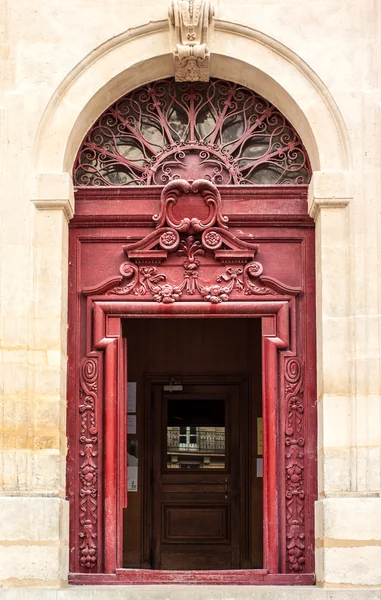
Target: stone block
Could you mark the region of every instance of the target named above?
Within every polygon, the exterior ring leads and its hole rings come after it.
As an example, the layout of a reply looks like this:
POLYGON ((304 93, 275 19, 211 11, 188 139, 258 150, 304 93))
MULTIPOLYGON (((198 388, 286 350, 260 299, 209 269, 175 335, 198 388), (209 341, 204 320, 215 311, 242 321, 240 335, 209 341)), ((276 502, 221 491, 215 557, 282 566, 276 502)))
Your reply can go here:
POLYGON ((0 585, 11 586, 23 586, 27 585, 36 586, 58 586, 67 579, 68 565, 68 543, 69 517, 68 502, 59 498, 2 496, 0 500, 0 585))
POLYGON ((323 536, 334 539, 355 540, 370 540, 372 541, 381 540, 381 497, 362 497, 354 498, 328 498, 317 503, 323 510, 322 516, 324 523, 323 536))
POLYGON ((335 587, 348 585, 353 586, 381 586, 381 546, 364 546, 358 547, 354 545, 346 547, 332 547, 324 548, 324 580, 320 580, 317 573, 317 583, 322 584, 327 587, 335 587))
POLYGON ((0 580, 5 587, 13 587, 29 585, 36 587, 49 585, 52 586, 60 586, 62 582, 61 579, 61 568, 60 561, 61 553, 59 545, 51 544, 42 544, 34 545, 32 541, 30 543, 22 545, 13 544, 11 545, 4 545, 0 544, 0 580))
POLYGON ((2 496, 0 499, 0 544, 11 542, 39 542, 49 541, 60 542, 67 541, 68 537, 68 502, 59 498, 2 496))
POLYGON ((318 501, 315 505, 315 533, 317 540, 316 569, 317 582, 327 586, 352 585, 381 585, 381 497, 343 497, 341 498, 328 498, 318 501))
POLYGON ((60 471, 61 463, 61 459, 60 450, 58 449, 52 450, 53 449, 36 451, 32 454, 32 479, 31 483, 32 489, 43 490, 51 490, 56 491, 60 489, 61 485, 60 471))
POLYGON ((319 401, 318 409, 319 427, 319 448, 346 448, 351 445, 350 428, 350 420, 351 400, 346 396, 330 395, 326 393, 319 401), (338 422, 340 425, 338 428, 338 422))
POLYGON ((346 492, 350 489, 351 479, 351 449, 348 447, 339 447, 337 448, 325 448, 319 452, 320 484, 320 492, 327 494, 346 492))
POLYGON ((316 199, 343 198, 348 198, 352 196, 352 174, 347 171, 338 172, 322 171, 315 171, 311 182, 310 191, 316 199), (335 196, 332 195, 332 190, 335 190, 335 196))

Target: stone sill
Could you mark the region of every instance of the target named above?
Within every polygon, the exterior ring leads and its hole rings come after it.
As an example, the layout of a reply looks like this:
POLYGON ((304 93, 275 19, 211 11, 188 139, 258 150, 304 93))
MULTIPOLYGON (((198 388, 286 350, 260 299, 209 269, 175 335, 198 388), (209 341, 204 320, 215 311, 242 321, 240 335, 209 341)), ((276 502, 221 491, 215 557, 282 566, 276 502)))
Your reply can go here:
POLYGON ((343 587, 339 589, 311 587, 269 586, 229 586, 155 585, 133 586, 74 586, 58 589, 34 588, 16 588, 0 589, 0 598, 6 600, 99 600, 189 600, 381 600, 381 589, 343 587))

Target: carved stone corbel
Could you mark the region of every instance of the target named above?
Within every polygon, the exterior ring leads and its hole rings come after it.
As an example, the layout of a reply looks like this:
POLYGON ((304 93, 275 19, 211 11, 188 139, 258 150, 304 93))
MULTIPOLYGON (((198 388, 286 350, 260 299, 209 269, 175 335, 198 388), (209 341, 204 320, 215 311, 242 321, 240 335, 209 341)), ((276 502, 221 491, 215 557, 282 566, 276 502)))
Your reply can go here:
POLYGON ((169 10, 169 21, 172 39, 175 71, 175 80, 179 82, 188 81, 209 81, 209 66, 210 54, 209 47, 214 11, 210 0, 172 0, 169 10))

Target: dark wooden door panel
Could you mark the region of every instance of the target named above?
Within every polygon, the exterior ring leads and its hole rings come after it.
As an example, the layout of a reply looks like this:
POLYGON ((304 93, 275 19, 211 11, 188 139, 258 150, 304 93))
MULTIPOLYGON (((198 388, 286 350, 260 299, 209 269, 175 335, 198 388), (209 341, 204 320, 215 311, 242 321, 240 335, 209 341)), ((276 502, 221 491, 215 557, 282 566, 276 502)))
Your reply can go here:
POLYGON ((165 570, 226 570, 234 568, 232 561, 231 549, 227 546, 214 546, 210 544, 209 546, 201 545, 188 545, 166 546, 162 548, 161 557, 160 569, 165 570))
POLYGON ((207 543, 230 543, 230 505, 202 504, 198 505, 194 502, 181 505, 173 505, 163 503, 162 508, 163 512, 162 517, 162 543, 192 544, 207 543))
MULTIPOLYGON (((213 494, 212 498, 216 499, 215 493, 219 494, 223 497, 226 485, 225 482, 209 482, 195 483, 179 480, 178 483, 167 483, 165 487, 166 493, 170 494, 171 493, 176 492, 179 500, 192 498, 197 500, 199 494, 203 494, 203 498, 209 499, 208 495, 213 494), (179 482, 181 485, 181 492, 179 492, 178 487, 179 482)), ((166 478, 163 475, 163 480, 166 478)))

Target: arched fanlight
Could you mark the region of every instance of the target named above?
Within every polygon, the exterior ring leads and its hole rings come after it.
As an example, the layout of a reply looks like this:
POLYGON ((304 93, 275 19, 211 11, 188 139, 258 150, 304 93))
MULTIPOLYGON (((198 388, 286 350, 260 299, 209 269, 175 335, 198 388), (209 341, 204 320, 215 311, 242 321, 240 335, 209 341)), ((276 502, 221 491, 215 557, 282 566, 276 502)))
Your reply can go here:
POLYGON ((307 153, 299 136, 291 124, 275 106, 248 88, 228 81, 213 79, 207 83, 175 83, 174 79, 165 79, 141 87, 122 97, 104 112, 88 132, 80 147, 74 167, 74 186, 104 186, 163 185, 176 178, 191 180, 205 178, 218 185, 294 185, 307 184, 311 176, 311 168, 307 153))

